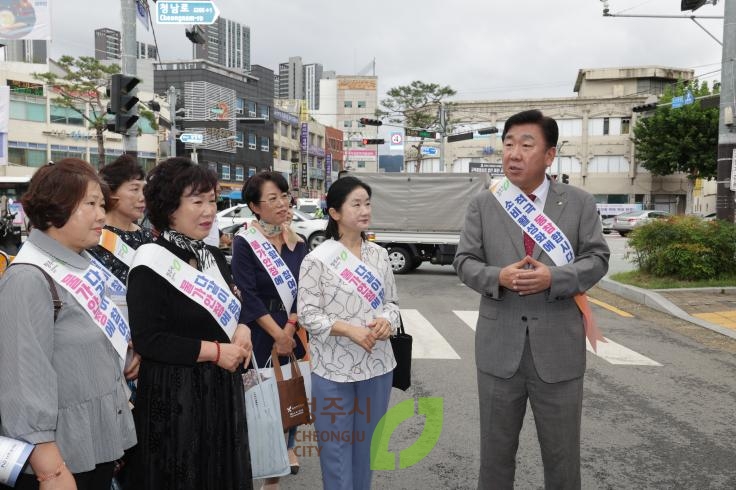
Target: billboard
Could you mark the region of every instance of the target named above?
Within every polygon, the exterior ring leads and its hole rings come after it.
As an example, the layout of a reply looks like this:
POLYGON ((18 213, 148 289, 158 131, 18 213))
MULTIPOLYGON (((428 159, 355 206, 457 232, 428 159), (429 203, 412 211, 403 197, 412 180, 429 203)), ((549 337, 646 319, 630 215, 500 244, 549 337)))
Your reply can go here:
POLYGON ((50 40, 50 4, 52 0, 0 0, 0 40, 50 40))

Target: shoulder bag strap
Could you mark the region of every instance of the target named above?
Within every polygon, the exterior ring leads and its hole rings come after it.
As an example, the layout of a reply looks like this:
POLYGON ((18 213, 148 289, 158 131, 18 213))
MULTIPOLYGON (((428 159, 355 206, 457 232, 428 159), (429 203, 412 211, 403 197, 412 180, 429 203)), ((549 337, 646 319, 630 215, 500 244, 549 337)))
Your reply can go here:
POLYGON ((28 263, 26 264, 34 267, 41 271, 48 283, 50 291, 52 296, 52 300, 54 312, 54 322, 57 320, 59 312, 63 304, 59 297, 55 282, 49 275, 47 272, 37 265, 28 263))

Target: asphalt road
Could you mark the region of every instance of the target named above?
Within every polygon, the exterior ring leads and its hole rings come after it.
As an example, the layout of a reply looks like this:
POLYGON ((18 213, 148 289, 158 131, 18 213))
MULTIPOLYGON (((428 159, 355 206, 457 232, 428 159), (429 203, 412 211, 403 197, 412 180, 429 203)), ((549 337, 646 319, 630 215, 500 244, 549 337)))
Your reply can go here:
MULTIPOLYGON (((600 327, 612 342, 599 349, 599 355, 589 352, 584 397, 582 431, 582 476, 584 489, 736 489, 736 341, 639 305, 634 304, 595 288, 590 297, 619 308, 619 313, 594 305, 594 311, 600 327)), ((478 294, 461 284, 450 267, 424 264, 412 274, 396 277, 407 330, 415 336, 415 353, 423 357, 413 361, 413 386, 406 392, 393 390, 391 405, 410 398, 441 397, 444 403, 444 421, 439 441, 428 456, 410 468, 374 472, 374 489, 475 489, 479 460, 478 419, 473 329, 463 319, 478 309, 478 294)), ((532 412, 528 408, 517 459, 517 489, 543 489, 543 472, 532 412)), ((321 480, 315 442, 309 442, 306 428, 300 431, 301 473, 282 480, 282 489, 321 488, 321 480)), ((403 422, 391 438, 390 450, 396 453, 412 445, 424 428, 423 415, 403 422)), ((627 240, 613 235, 609 240, 614 258, 627 240)))

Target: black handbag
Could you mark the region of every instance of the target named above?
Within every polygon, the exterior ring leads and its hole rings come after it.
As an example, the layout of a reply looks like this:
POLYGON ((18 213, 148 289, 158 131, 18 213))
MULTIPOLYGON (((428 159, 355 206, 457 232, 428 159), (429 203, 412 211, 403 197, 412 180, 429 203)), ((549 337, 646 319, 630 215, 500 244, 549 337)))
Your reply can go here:
POLYGON ((406 391, 411 385, 411 370, 412 344, 413 340, 411 335, 407 334, 404 329, 403 322, 400 315, 400 325, 395 335, 391 336, 390 339, 395 359, 397 364, 393 372, 393 379, 392 386, 401 390, 406 391))

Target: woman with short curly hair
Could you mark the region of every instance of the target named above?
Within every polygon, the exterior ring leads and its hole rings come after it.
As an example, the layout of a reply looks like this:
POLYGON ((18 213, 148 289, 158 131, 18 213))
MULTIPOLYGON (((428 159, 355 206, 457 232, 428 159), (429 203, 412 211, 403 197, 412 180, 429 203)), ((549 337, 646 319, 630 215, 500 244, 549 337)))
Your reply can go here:
POLYGON ((141 356, 135 416, 139 445, 130 473, 134 481, 130 487, 142 490, 175 489, 179 490, 248 489, 252 486, 242 383, 238 368, 249 362, 251 349, 250 331, 246 325, 237 323, 240 305, 231 292, 232 281, 225 258, 217 248, 206 245, 203 240, 215 224, 215 192, 217 177, 212 171, 185 158, 170 158, 154 168, 147 177, 144 192, 150 221, 161 233, 156 242, 144 245, 137 250, 128 278, 128 304, 134 345, 141 356))

